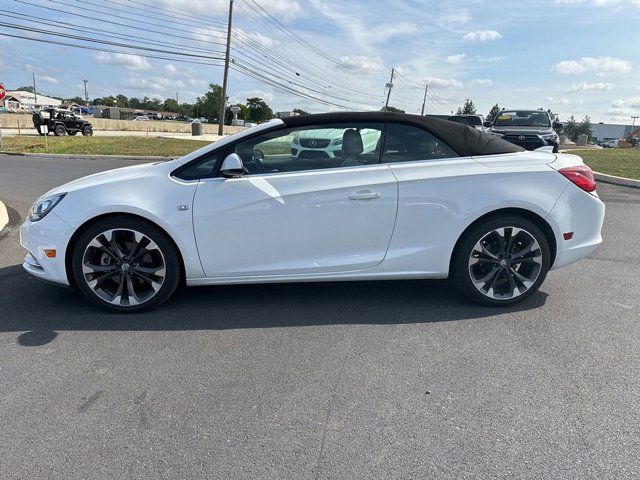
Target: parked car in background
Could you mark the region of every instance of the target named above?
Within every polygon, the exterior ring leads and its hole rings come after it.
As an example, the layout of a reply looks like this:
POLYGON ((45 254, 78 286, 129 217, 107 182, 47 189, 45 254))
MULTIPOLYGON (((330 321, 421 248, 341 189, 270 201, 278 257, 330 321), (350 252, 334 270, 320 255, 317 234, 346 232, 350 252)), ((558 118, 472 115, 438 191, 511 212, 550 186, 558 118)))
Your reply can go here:
POLYGON ((133 121, 138 121, 136 122, 145 121, 150 121, 150 119, 148 116, 144 115, 139 115, 129 118, 133 121))
POLYGON ((483 115, 455 115, 447 118, 447 120, 467 125, 471 127, 481 131, 485 131, 485 127, 483 126, 485 122, 483 115))
POLYGON ((56 136, 62 136, 66 134, 73 136, 80 132, 84 136, 93 136, 92 124, 85 120, 80 116, 75 114, 69 110, 54 108, 43 109, 32 115, 32 119, 34 126, 40 135, 44 135, 52 132, 56 136))
POLYGON ((243 131, 177 159, 134 166, 95 174, 52 189, 36 201, 20 230, 21 243, 27 251, 23 266, 31 275, 46 281, 74 287, 96 305, 119 312, 130 312, 156 306, 168 299, 179 286, 287 282, 453 278, 463 294, 477 302, 492 306, 509 305, 529 297, 540 287, 549 270, 563 267, 593 253, 601 242, 605 207, 598 197, 592 171, 575 155, 531 152, 480 131, 445 120, 382 112, 350 112, 299 116, 273 120, 243 131), (340 141, 340 155, 336 149, 313 158, 293 154, 291 138, 340 141))
POLYGON ((559 136, 557 132, 562 130, 563 125, 559 122, 552 123, 550 116, 546 111, 541 109, 535 110, 502 109, 496 116, 493 122, 485 122, 485 127, 489 128, 488 132, 493 135, 515 144, 521 146, 527 150, 535 150, 540 147, 549 146, 553 147, 553 152, 557 154, 559 146, 559 136))
POLYGON ((604 142, 600 145, 604 148, 618 148, 620 140, 616 139, 612 139, 614 140, 609 140, 605 142, 604 142))
MULTIPOLYGON (((343 129, 324 128, 326 129, 311 129, 294 133, 291 143, 291 155, 298 158, 317 159, 341 158, 343 150, 343 129)), ((378 131, 364 128, 359 133, 363 144, 362 153, 370 153, 376 149, 380 136, 378 131)))

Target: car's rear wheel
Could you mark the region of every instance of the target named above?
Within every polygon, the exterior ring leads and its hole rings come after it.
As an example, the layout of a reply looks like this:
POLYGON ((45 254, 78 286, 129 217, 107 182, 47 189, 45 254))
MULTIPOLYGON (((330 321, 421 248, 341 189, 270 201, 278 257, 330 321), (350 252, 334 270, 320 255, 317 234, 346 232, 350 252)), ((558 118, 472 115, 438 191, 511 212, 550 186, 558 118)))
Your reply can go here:
POLYGON ((87 125, 88 126, 83 127, 82 131, 82 135, 85 136, 92 136, 93 134, 93 132, 92 127, 87 125))
POLYGON ((56 125, 54 129, 54 135, 57 136, 64 136, 66 133, 66 128, 62 125, 58 124, 60 125, 56 125))
POLYGON ((535 292, 543 282, 550 267, 551 253, 548 241, 542 231, 532 222, 522 217, 511 215, 489 217, 465 233, 457 247, 452 262, 452 275, 459 287, 466 296, 479 303, 492 306, 512 304, 523 300, 535 292))
POLYGON ((97 221, 81 234, 74 246, 72 255, 72 269, 75 283, 86 298, 106 309, 121 312, 133 312, 158 306, 168 299, 178 286, 181 273, 179 257, 176 248, 163 232, 152 224, 135 218, 118 216, 97 221))

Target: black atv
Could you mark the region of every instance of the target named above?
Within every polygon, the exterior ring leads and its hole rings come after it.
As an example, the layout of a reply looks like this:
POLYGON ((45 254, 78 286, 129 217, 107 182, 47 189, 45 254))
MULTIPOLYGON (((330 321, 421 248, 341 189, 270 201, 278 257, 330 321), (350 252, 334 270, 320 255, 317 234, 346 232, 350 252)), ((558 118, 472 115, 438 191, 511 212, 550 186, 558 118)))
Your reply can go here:
POLYGON ((88 122, 70 111, 52 108, 48 109, 44 109, 39 112, 34 114, 32 118, 35 128, 41 136, 52 132, 57 136, 62 136, 66 134, 73 136, 80 132, 84 136, 93 136, 92 124, 88 122), (44 126, 48 128, 41 128, 44 126))

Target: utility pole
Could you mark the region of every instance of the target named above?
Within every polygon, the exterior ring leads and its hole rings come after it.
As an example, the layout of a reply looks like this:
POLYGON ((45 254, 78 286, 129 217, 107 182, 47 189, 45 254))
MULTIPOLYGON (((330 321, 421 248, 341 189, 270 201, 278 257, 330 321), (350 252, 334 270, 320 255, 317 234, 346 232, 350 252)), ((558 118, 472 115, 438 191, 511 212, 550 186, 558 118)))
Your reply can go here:
POLYGON ((38 102, 37 97, 36 82, 35 78, 35 74, 36 73, 32 72, 33 81, 34 97, 35 95, 34 103, 37 104, 38 102))
POLYGON ((424 116, 425 109, 427 96, 428 89, 428 85, 429 84, 425 85, 425 90, 424 95, 421 112, 421 116, 424 116))
POLYGON ((218 135, 223 135, 224 120, 226 107, 226 97, 230 56, 231 31, 232 29, 233 4, 234 0, 230 0, 229 5, 228 27, 227 34, 226 48, 224 72, 223 81, 219 119, 218 135))
POLYGON ((631 118, 633 119, 632 130, 633 131, 635 127, 635 125, 636 119, 640 118, 640 116, 636 115, 632 115, 631 118))
POLYGON ((84 84, 84 91, 85 103, 88 108, 88 95, 87 86, 88 80, 83 80, 84 84))
POLYGON ((179 92, 176 92, 176 101, 179 105, 179 92))
POLYGON ((385 106, 385 111, 387 110, 389 103, 390 96, 392 88, 393 88, 394 72, 394 68, 392 68, 391 71, 391 75, 389 83, 386 84, 387 92, 387 94, 385 106))

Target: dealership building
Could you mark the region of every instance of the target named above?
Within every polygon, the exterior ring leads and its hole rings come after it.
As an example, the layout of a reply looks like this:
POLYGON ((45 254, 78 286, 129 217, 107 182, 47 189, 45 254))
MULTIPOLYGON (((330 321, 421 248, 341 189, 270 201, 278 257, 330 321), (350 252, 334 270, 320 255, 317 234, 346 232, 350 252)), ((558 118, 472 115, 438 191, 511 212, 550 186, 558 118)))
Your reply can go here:
POLYGON ((19 91, 7 91, 6 96, 0 104, 2 111, 11 112, 31 112, 37 107, 59 107, 62 103, 62 101, 58 99, 45 96, 40 94, 36 94, 26 91, 17 90, 19 91))
POLYGON ((592 129, 593 133, 592 137, 592 141, 599 142, 604 142, 610 140, 617 140, 626 138, 634 128, 640 128, 640 125, 633 126, 631 125, 597 123, 592 125, 592 129))

